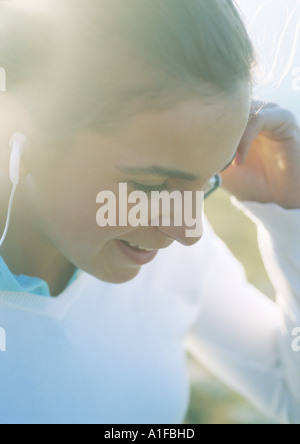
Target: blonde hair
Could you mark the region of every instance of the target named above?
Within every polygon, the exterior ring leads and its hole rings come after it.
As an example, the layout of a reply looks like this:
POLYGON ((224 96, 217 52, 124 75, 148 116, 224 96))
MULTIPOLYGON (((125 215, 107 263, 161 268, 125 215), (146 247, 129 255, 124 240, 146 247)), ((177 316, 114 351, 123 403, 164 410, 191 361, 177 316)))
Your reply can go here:
POLYGON ((166 107, 195 94, 204 95, 220 93, 231 94, 243 80, 251 83, 254 60, 254 51, 244 25, 232 0, 11 0, 0 2, 0 64, 6 71, 7 90, 17 95, 25 104, 41 126, 50 131, 72 131, 76 128, 89 128, 99 130, 110 129, 127 115, 143 109, 166 107))

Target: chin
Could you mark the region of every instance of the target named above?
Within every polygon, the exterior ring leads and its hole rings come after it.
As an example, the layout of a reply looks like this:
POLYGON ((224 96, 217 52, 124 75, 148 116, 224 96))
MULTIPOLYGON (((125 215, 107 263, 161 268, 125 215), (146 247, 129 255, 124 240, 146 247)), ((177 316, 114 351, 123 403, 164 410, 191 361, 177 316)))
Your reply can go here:
POLYGON ((131 269, 117 270, 109 270, 109 272, 108 273, 104 273, 95 277, 101 280, 101 281, 113 284, 123 284, 129 282, 135 278, 140 272, 141 268, 129 268, 131 269))

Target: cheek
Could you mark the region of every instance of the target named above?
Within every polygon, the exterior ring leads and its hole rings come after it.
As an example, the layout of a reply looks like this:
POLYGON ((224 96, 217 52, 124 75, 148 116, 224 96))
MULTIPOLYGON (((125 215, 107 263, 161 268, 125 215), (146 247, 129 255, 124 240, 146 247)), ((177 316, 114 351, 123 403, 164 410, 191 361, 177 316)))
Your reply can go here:
POLYGON ((73 159, 65 158, 54 164, 51 169, 51 175, 48 170, 42 177, 37 177, 34 183, 34 191, 37 198, 37 202, 42 213, 46 219, 50 218, 53 224, 58 226, 65 232, 71 231, 78 234, 84 230, 93 231, 97 229, 96 220, 96 214, 97 210, 96 197, 100 189, 106 187, 107 180, 99 180, 100 175, 95 167, 91 168, 91 162, 84 162, 84 159, 73 159))
POLYGON ((39 218, 39 226, 45 233, 57 246, 63 244, 70 249, 84 248, 92 253, 97 251, 110 240, 120 238, 133 231, 133 227, 100 227, 97 223, 97 214, 101 205, 97 201, 98 194, 102 191, 113 191, 117 199, 117 214, 118 210, 119 181, 112 174, 114 160, 106 157, 104 161, 95 155, 82 155, 82 149, 74 152, 71 157, 67 155, 48 168, 44 175, 36 178, 34 186, 36 197, 35 205, 37 214, 39 218))
POLYGON ((73 174, 68 177, 67 182, 64 175, 57 174, 52 178, 47 180, 37 186, 38 192, 38 197, 36 207, 38 210, 40 221, 40 225, 53 242, 57 245, 68 245, 68 248, 77 249, 83 248, 95 254, 108 242, 114 239, 120 238, 134 230, 130 227, 99 227, 96 217, 100 206, 96 201, 98 193, 102 190, 106 190, 117 191, 112 186, 108 187, 106 182, 89 178, 79 177, 73 174))
POLYGON ((82 186, 77 182, 73 184, 71 182, 65 183, 60 183, 57 181, 53 185, 44 189, 40 188, 39 199, 45 223, 50 222, 51 226, 56 227, 56 229, 67 234, 79 234, 85 232, 89 232, 96 231, 97 226, 95 214, 97 209, 96 202, 96 195, 82 184, 82 186))

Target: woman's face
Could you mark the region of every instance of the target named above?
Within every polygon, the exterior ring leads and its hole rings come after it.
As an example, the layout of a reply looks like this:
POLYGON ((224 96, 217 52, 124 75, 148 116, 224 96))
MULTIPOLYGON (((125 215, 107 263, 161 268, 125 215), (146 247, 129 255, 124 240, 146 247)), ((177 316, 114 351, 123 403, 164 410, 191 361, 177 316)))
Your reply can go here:
POLYGON ((128 192, 153 188, 158 190, 201 191, 209 179, 222 170, 232 161, 248 120, 249 110, 249 89, 246 85, 230 98, 215 97, 206 101, 198 99, 187 101, 170 110, 145 113, 133 116, 117 130, 103 134, 82 131, 71 141, 51 150, 39 147, 39 153, 34 153, 36 160, 27 184, 29 200, 32 212, 30 216, 40 237, 76 266, 102 280, 115 283, 127 282, 137 275, 142 265, 154 259, 157 250, 168 247, 175 241, 191 246, 202 237, 186 238, 186 227, 118 227, 100 228, 96 221, 96 216, 100 206, 96 201, 98 193, 105 190, 114 192, 117 198, 120 183, 128 183, 128 192), (149 171, 146 175, 140 170, 154 166, 175 172, 171 179, 165 172, 160 176, 149 171), (138 252, 123 241, 155 252, 138 252))

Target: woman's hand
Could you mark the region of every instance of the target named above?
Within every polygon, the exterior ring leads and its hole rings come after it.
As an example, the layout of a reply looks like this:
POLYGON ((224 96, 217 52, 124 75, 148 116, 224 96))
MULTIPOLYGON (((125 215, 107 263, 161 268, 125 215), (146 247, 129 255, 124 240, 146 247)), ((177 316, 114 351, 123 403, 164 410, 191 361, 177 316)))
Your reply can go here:
POLYGON ((254 102, 249 123, 239 146, 235 163, 228 169, 222 173, 224 187, 240 200, 254 201, 264 203, 275 203, 287 209, 293 209, 300 208, 300 128, 293 114, 271 103, 265 104, 258 102, 254 102))

